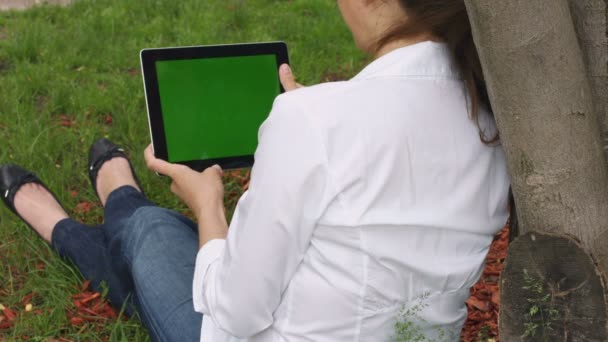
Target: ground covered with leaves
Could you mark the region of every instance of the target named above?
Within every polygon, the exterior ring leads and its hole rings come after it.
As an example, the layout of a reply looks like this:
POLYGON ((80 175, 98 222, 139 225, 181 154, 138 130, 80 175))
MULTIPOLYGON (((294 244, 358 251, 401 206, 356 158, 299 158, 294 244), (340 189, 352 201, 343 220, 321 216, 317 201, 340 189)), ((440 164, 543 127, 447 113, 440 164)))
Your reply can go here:
MULTIPOLYGON (((249 1, 151 0, 130 1, 108 0, 80 0, 67 7, 40 6, 24 12, 0 12, 0 163, 13 162, 34 170, 59 197, 71 216, 89 225, 102 222, 102 209, 87 179, 86 155, 89 144, 102 135, 121 144, 130 154, 146 194, 156 203, 188 214, 186 208, 171 194, 166 180, 145 171, 141 152, 150 141, 139 62, 141 48, 282 40, 288 42, 293 67, 301 83, 310 84, 351 78, 369 60, 357 50, 333 0, 282 1, 270 0, 249 1)), ((101 294, 91 291, 89 285, 71 265, 57 256, 8 210, 1 208, 0 213, 0 341, 26 340, 47 341, 146 341, 150 339, 136 318, 127 320, 122 313, 111 309, 101 294)), ((468 341, 486 340, 496 335, 497 279, 507 243, 502 232, 489 256, 486 272, 467 303, 471 312, 463 336, 468 341)), ((233 171, 225 175, 226 203, 230 215, 238 198, 249 182, 247 171, 233 171)))
POLYGON ((468 318, 463 328, 461 339, 464 341, 498 341, 498 331, 499 295, 499 280, 500 274, 503 268, 503 264, 506 257, 509 240, 510 228, 508 223, 497 235, 494 239, 489 252, 486 258, 486 264, 482 275, 479 281, 471 290, 471 297, 467 300, 468 318))

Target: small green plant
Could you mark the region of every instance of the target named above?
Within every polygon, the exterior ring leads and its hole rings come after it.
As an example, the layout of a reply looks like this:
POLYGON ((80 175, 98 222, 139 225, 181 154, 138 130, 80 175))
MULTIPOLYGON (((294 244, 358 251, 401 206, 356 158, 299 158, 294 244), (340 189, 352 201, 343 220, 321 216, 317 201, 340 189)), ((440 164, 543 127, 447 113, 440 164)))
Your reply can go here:
POLYGON ((421 315, 422 311, 429 306, 426 301, 429 297, 429 293, 424 293, 413 306, 408 306, 405 305, 399 313, 397 321, 395 324, 395 331, 396 333, 394 341, 399 342, 440 342, 453 340, 448 335, 445 330, 441 327, 436 328, 437 334, 437 339, 435 339, 425 335, 421 326, 427 323, 421 315))
POLYGON ((423 342, 428 340, 422 331, 420 324, 425 322, 420 313, 429 305, 424 302, 428 297, 428 293, 425 293, 414 306, 404 307, 399 313, 397 321, 395 325, 396 337, 395 341, 400 342, 423 342))
POLYGON ((484 325, 480 330, 477 335, 477 341, 481 342, 485 342, 490 340, 491 338, 491 334, 490 336, 491 330, 491 329, 489 325, 484 325))
POLYGON ((542 279, 530 275, 526 269, 524 269, 524 284, 523 289, 527 290, 530 295, 527 299, 529 306, 525 315, 526 322, 524 323, 525 331, 521 338, 531 337, 536 341, 549 341, 549 333, 553 330, 553 326, 559 315, 559 311, 555 309, 552 301, 551 294, 546 293, 542 279))

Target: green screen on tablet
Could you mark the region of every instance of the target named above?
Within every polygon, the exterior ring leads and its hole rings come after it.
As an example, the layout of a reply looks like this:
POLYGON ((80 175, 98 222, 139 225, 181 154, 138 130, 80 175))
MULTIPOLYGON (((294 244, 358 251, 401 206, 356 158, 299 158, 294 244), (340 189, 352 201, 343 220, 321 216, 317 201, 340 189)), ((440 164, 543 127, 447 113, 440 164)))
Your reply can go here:
POLYGON ((159 61, 155 62, 166 142, 168 162, 174 162, 251 155, 257 146, 257 129, 269 114, 274 99, 281 91, 278 79, 277 60, 275 55, 253 55, 251 56, 224 57, 159 61))

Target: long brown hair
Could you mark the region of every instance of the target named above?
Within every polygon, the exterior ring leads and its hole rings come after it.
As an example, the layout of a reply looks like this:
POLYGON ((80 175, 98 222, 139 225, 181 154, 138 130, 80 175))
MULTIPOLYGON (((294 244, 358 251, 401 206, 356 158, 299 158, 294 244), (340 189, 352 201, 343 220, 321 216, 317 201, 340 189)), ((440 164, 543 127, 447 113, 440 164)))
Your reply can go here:
POLYGON ((465 5, 463 0, 397 0, 406 13, 408 18, 407 22, 395 26, 381 39, 377 43, 376 48, 380 49, 385 44, 394 40, 428 32, 448 44, 453 58, 463 78, 470 103, 470 117, 477 123, 481 140, 488 145, 499 141, 498 133, 493 137, 487 138, 479 123, 479 115, 480 107, 484 105, 491 109, 480 61, 473 39, 469 20, 465 5))

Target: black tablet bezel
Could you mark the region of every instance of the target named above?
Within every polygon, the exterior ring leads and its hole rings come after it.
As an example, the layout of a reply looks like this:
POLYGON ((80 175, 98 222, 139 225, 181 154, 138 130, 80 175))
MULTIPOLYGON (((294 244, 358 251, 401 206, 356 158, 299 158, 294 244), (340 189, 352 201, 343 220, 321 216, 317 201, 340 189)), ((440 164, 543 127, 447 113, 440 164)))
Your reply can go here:
MULTIPOLYGON (((140 53, 140 58, 145 92, 150 134, 154 149, 155 157, 164 160, 168 160, 168 153, 164 127, 156 67, 157 61, 228 57, 264 55, 275 54, 277 62, 277 69, 281 64, 289 63, 287 45, 283 42, 269 42, 261 43, 218 45, 143 49, 140 53)), ((247 155, 223 158, 185 161, 179 162, 190 167, 195 170, 200 171, 217 163, 224 169, 231 169, 251 167, 254 162, 254 155, 247 155)), ((281 94, 285 91, 279 81, 281 94)))

